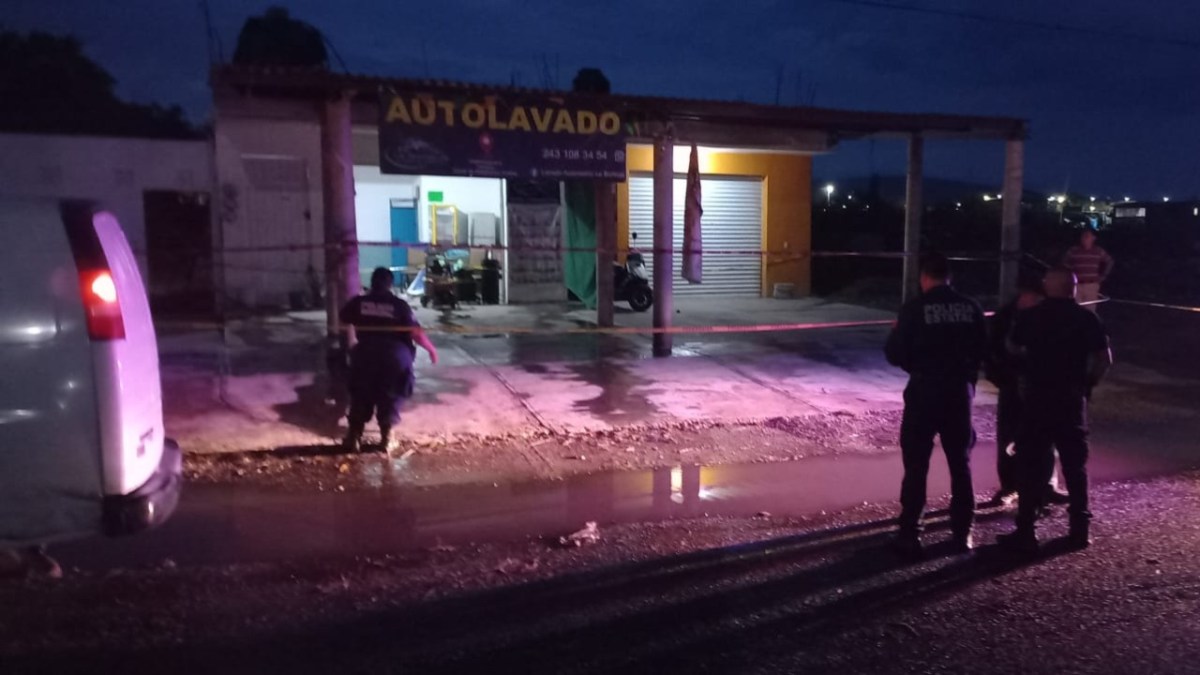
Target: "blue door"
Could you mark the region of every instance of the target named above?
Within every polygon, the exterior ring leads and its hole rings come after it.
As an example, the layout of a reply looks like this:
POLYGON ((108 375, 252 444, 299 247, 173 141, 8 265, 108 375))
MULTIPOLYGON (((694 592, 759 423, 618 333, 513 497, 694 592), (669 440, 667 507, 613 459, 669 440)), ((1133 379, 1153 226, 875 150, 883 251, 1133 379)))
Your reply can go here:
MULTIPOLYGON (((391 238, 393 242, 408 243, 419 243, 416 207, 412 206, 392 206, 390 210, 391 224, 391 238)), ((408 249, 403 247, 392 247, 392 267, 408 267, 408 249)))

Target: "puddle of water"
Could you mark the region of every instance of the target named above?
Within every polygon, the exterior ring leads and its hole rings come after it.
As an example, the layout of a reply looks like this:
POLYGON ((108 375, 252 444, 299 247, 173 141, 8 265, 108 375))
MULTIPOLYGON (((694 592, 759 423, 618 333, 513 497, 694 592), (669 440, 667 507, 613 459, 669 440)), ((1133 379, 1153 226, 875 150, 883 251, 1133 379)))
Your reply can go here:
MULTIPOLYGON (((176 516, 161 529, 124 539, 96 539, 63 545, 54 551, 63 563, 88 570, 155 565, 168 557, 181 565, 260 562, 356 555, 377 555, 444 544, 502 541, 568 533, 593 520, 605 525, 705 516, 750 516, 766 510, 777 517, 847 509, 865 503, 890 503, 897 498, 901 468, 897 454, 876 456, 817 457, 788 463, 713 466, 683 465, 656 470, 594 474, 556 481, 454 486, 425 489, 389 487, 383 478, 380 488, 341 493, 289 492, 249 487, 200 485, 188 486, 176 516)), ((1151 475, 1165 470, 1159 464, 1105 453, 1092 463, 1093 480, 1103 481, 1151 475)), ((973 463, 977 495, 988 495, 997 487, 990 452, 977 452, 973 463)), ((950 490, 944 460, 936 452, 929 476, 929 494, 942 495, 950 490)))

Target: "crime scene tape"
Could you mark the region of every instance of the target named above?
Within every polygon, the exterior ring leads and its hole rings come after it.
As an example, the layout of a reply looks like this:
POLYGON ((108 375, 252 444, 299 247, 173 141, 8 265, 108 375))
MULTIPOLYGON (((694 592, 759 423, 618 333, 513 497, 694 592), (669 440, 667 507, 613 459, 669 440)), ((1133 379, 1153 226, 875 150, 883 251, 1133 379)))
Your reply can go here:
POLYGON ((1104 300, 1123 305, 1139 306, 1180 311, 1195 313, 1200 313, 1200 307, 1170 304, 1145 301, 1138 301, 1109 298, 1104 298, 1104 300))
MULTIPOLYGON (((473 335, 493 336, 510 335, 582 335, 591 334, 624 335, 647 335, 662 334, 677 335, 794 332, 810 330, 888 326, 894 325, 895 319, 867 320, 827 322, 804 322, 765 324, 746 324, 715 326, 627 327, 578 326, 535 328, 511 326, 466 326, 451 324, 440 324, 436 327, 357 328, 355 332, 411 332, 421 330, 428 334, 473 335)), ((239 321, 235 319, 230 322, 177 322, 165 321, 156 323, 159 327, 189 330, 222 330, 239 321)), ((1111 302, 1200 313, 1200 308, 1138 301, 1118 300, 1103 296, 1096 300, 1081 302, 1081 306, 1097 305, 1107 302, 1111 302)), ((995 311, 985 311, 985 317, 995 316, 995 311)), ((347 332, 350 328, 342 327, 342 331, 347 332)))
MULTIPOLYGON (((703 334, 776 332, 892 325, 893 319, 832 322, 768 324, 751 324, 716 326, 627 327, 570 327, 556 328, 496 327, 471 327, 452 325, 444 325, 435 330, 422 328, 426 333, 469 334, 540 334, 551 335, 574 334, 602 334, 625 335, 656 334, 703 334)), ((369 329, 357 328, 355 332, 412 332, 416 328, 377 328, 369 329)))
MULTIPOLYGON (((683 255, 683 247, 576 247, 557 245, 534 245, 530 244, 473 246, 468 244, 432 246, 428 243, 418 243, 376 240, 347 240, 341 242, 249 245, 241 246, 227 246, 214 252, 221 255, 230 255, 271 252, 295 252, 347 248, 380 247, 422 251, 472 248, 497 252, 590 253, 619 255, 633 253, 651 254, 661 253, 683 255)), ((842 251, 822 250, 796 251, 790 248, 778 249, 748 249, 700 248, 690 252, 703 255, 766 256, 797 259, 843 257, 894 259, 902 259, 919 255, 900 251, 842 251)), ((1018 253, 964 252, 944 252, 950 260, 986 262, 1008 259, 1022 255, 1018 253)), ((136 254, 147 255, 147 250, 137 249, 136 254)))
MULTIPOLYGON (((428 334, 493 335, 521 334, 525 335, 602 334, 624 335, 655 334, 714 334, 778 332, 841 328, 850 328, 889 325, 894 323, 893 319, 873 320, 771 324, 746 324, 719 326, 623 327, 605 327, 595 326, 585 327, 537 328, 523 327, 439 325, 435 327, 404 327, 356 328, 356 333, 381 332, 396 333, 422 331, 428 334)), ((158 327, 180 330, 222 330, 237 320, 225 323, 185 321, 181 322, 162 321, 157 323, 158 327)))

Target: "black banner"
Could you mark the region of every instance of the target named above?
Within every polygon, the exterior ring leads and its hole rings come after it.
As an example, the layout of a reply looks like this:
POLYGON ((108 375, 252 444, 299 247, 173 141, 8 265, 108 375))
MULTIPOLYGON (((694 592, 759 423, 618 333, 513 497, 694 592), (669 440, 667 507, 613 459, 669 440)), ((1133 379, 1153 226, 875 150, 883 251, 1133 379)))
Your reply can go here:
POLYGON ((517 94, 509 95, 460 93, 446 94, 387 92, 381 98, 379 131, 381 172, 387 174, 417 174, 563 180, 590 179, 625 181, 625 159, 626 127, 620 111, 578 104, 559 97, 517 94))

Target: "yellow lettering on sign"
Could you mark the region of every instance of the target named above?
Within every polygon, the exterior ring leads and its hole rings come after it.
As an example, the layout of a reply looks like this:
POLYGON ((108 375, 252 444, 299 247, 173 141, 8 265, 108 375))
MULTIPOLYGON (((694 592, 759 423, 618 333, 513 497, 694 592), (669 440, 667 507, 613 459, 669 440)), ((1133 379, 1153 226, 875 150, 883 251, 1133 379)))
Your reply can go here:
POLYGON ((463 124, 470 128, 477 129, 482 127, 485 123, 486 113, 484 108, 481 104, 475 103, 467 103, 462 110, 463 124))
POLYGON ((526 112, 523 107, 518 106, 513 108, 508 123, 509 129, 516 130, 531 131, 530 123, 526 112))
POLYGON ((446 101, 442 100, 437 102, 438 108, 442 111, 444 123, 447 127, 454 127, 454 103, 451 101, 446 101))
POLYGON ((429 97, 418 97, 413 100, 412 107, 412 116, 414 121, 419 124, 428 126, 434 123, 436 113, 434 100, 429 97))
POLYGON ((531 109, 535 128, 540 132, 545 132, 549 130, 553 115, 553 109, 540 109, 535 107, 531 109))
POLYGON ((602 133, 608 135, 615 135, 619 132, 620 126, 620 119, 616 112, 605 112, 600 115, 599 122, 599 128, 602 133))
POLYGON ((596 132, 598 126, 597 115, 590 111, 582 110, 577 112, 577 132, 580 134, 592 134, 596 132))
POLYGON ((489 102, 487 106, 487 119, 489 128, 495 130, 506 130, 508 127, 504 121, 497 119, 497 109, 493 103, 489 102))
POLYGON ((386 117, 386 121, 390 123, 398 120, 406 124, 412 124, 405 102, 401 97, 395 96, 391 102, 386 117))
POLYGON ((563 131, 567 133, 575 133, 575 126, 571 116, 568 111, 561 109, 558 112, 554 125, 553 131, 556 133, 563 131))

